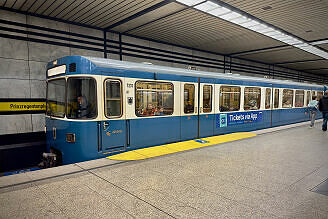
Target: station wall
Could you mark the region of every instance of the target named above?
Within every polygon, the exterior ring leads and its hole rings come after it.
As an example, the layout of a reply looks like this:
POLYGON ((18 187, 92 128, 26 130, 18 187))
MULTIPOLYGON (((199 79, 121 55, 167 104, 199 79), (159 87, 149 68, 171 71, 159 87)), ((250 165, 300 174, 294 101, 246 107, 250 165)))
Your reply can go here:
MULTIPOLYGON (((106 55, 104 51, 104 31, 98 30, 42 18, 1 10, 0 12, 0 99, 13 98, 40 98, 44 99, 46 96, 46 63, 62 56, 73 55, 79 55, 99 57, 105 57, 120 60, 140 62, 150 62, 154 64, 183 68, 187 68, 190 66, 195 66, 197 70, 201 70, 217 72, 228 72, 262 77, 265 76, 272 77, 274 70, 270 66, 236 58, 225 57, 221 55, 183 47, 142 39, 127 35, 120 35, 116 33, 106 33, 106 55)), ((44 131, 44 114, 15 114, 13 115, 0 115, 0 135, 36 132, 44 131)), ((298 72, 284 69, 280 71, 289 71, 291 75, 299 74, 298 72)))

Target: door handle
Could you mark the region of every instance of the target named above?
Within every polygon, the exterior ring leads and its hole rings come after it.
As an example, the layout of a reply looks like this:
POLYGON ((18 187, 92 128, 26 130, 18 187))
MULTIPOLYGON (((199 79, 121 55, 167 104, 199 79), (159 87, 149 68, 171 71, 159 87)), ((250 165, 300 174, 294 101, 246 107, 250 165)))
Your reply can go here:
POLYGON ((109 122, 105 121, 103 123, 103 129, 106 130, 107 130, 109 126, 109 122))

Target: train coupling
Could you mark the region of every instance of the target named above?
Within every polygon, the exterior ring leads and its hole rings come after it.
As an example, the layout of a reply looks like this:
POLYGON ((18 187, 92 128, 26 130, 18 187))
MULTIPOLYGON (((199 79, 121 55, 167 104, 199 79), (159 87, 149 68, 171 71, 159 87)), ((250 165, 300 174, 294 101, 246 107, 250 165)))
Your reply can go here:
POLYGON ((40 168, 48 168, 58 166, 57 157, 58 156, 54 153, 43 153, 42 156, 42 160, 40 164, 39 165, 40 168))

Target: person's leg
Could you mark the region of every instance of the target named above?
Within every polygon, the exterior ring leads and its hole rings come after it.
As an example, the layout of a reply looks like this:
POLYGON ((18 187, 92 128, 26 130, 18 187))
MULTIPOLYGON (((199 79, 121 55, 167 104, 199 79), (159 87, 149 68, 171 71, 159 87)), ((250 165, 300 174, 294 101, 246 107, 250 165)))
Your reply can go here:
POLYGON ((328 113, 323 113, 323 121, 322 130, 325 131, 327 130, 327 125, 328 117, 328 113))
POLYGON ((316 113, 314 111, 310 111, 310 116, 311 122, 310 127, 313 127, 314 125, 315 120, 316 116, 316 113))

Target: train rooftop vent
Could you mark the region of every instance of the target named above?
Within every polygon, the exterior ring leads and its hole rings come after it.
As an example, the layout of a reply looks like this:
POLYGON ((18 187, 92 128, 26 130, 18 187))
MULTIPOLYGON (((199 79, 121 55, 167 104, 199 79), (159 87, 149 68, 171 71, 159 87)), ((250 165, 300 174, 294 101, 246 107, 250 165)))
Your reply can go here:
POLYGON ((72 63, 70 64, 69 65, 69 72, 76 72, 76 63, 72 63))

